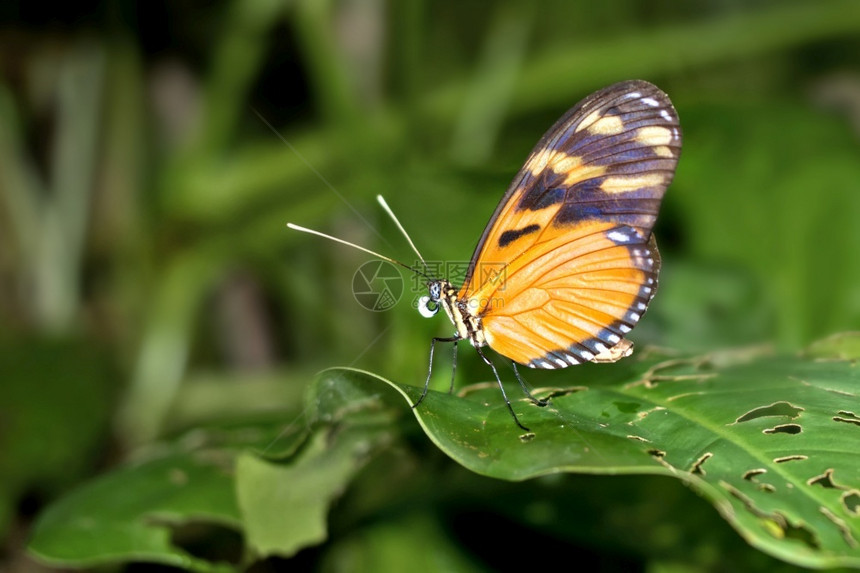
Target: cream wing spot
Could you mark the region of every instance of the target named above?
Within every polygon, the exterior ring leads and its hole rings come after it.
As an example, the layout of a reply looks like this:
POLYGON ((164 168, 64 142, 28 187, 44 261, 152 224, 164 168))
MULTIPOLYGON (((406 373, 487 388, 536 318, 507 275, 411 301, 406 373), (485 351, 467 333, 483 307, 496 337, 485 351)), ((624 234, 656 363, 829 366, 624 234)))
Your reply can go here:
POLYGON ((611 194, 622 193, 645 187, 653 187, 658 186, 664 183, 665 179, 663 175, 659 173, 651 173, 643 175, 630 177, 607 177, 600 186, 601 191, 611 194))
POLYGON ((553 169, 558 174, 567 174, 564 183, 565 185, 570 186, 578 182, 602 176, 606 173, 606 166, 596 165, 592 164, 592 165, 583 166, 569 170, 565 170, 553 169))
POLYGON ((666 146, 672 142, 675 138, 673 132, 665 127, 657 126, 649 126, 639 129, 635 137, 636 141, 645 145, 654 147, 659 146, 666 146))
POLYGON ((539 151, 534 153, 527 161, 523 169, 528 171, 535 175, 539 174, 547 165, 556 153, 556 151, 551 149, 544 148, 539 151))
POLYGON ((674 154, 670 147, 663 145, 652 148, 654 153, 659 157, 666 158, 673 158, 674 154))
POLYGON ((574 133, 576 133, 584 129, 587 129, 601 117, 601 112, 599 109, 592 112, 580 121, 579 125, 575 128, 574 133))
POLYGON ((605 166, 590 164, 583 164, 581 156, 572 155, 559 151, 545 149, 533 155, 523 168, 530 171, 533 176, 537 177, 544 171, 548 169, 558 175, 566 175, 564 184, 569 186, 579 181, 601 176, 607 171, 605 166))
POLYGON ((588 128, 589 133, 597 135, 616 135, 623 132, 624 128, 624 123, 621 117, 609 115, 610 116, 605 116, 592 123, 588 128))
POLYGON ((598 109, 592 112, 581 121, 574 131, 575 133, 586 129, 590 134, 603 135, 615 135, 624 131, 624 123, 620 116, 612 115, 605 115, 603 110, 598 109))
POLYGON ((574 156, 563 153, 558 153, 553 157, 553 161, 549 163, 552 167, 554 172, 559 173, 566 173, 578 168, 582 165, 582 160, 579 156, 574 156))

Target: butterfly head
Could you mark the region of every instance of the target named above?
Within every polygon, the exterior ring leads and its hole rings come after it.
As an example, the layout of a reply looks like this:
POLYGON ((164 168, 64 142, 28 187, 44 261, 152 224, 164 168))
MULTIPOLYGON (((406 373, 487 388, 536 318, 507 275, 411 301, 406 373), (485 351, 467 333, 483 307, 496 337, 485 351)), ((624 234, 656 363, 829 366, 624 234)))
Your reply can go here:
POLYGON ((467 339, 478 347, 486 344, 480 317, 472 311, 467 301, 458 299, 458 290, 446 279, 435 279, 428 282, 428 295, 422 296, 418 302, 418 309, 420 314, 425 317, 431 317, 436 315, 441 307, 457 330, 457 336, 462 339, 467 339))
POLYGON ((449 282, 443 279, 435 279, 428 282, 428 294, 419 298, 418 303, 418 311, 423 317, 428 318, 436 315, 443 303, 446 292, 446 285, 449 289, 451 286, 449 282))

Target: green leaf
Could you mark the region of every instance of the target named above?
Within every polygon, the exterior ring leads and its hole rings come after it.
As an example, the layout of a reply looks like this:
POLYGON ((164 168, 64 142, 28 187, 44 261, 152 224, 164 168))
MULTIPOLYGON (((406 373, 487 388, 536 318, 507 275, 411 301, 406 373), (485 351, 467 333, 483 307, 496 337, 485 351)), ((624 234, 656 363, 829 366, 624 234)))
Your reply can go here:
POLYGON ((236 473, 236 492, 245 529, 247 544, 260 556, 276 555, 288 558, 304 547, 322 542, 327 538, 327 517, 332 501, 341 495, 357 472, 384 446, 391 442, 396 427, 390 423, 398 413, 395 408, 396 396, 372 380, 359 379, 352 383, 336 379, 330 383, 324 377, 308 389, 306 401, 309 418, 317 421, 316 431, 296 454, 284 462, 261 459, 257 454, 246 453, 238 458, 236 473))
POLYGON ((235 528, 239 528, 239 517, 233 493, 232 480, 227 471, 231 460, 215 456, 171 452, 147 461, 118 470, 86 485, 48 508, 35 524, 29 550, 38 558, 56 566, 79 567, 133 560, 166 564, 197 571, 229 571, 233 568, 226 564, 216 564, 197 558, 172 544, 170 526, 193 521, 217 523, 235 528))
POLYGON ((107 563, 137 561, 166 564, 198 571, 233 570, 234 564, 209 561, 191 554, 174 542, 174 529, 182 524, 216 525, 244 532, 245 544, 259 556, 289 556, 304 547, 323 541, 327 535, 326 521, 331 503, 344 491, 354 476, 381 447, 390 444, 400 403, 394 393, 373 381, 351 385, 316 384, 307 395, 307 409, 320 424, 309 428, 305 416, 288 415, 291 421, 284 427, 283 414, 271 422, 236 424, 191 430, 173 444, 158 446, 146 458, 90 482, 49 507, 38 519, 29 551, 40 560, 62 567, 84 567, 107 563))
MULTIPOLYGON (((831 354, 819 346, 816 357, 778 356, 754 350, 684 359, 668 359, 652 354, 627 365, 584 366, 568 374, 569 390, 538 390, 537 395, 552 396, 551 404, 541 409, 524 398, 514 400, 514 408, 531 433, 523 433, 513 422, 494 383, 468 387, 457 396, 432 391, 414 413, 430 439, 453 459, 476 473, 508 480, 521 480, 558 472, 613 474, 659 474, 678 477, 708 499, 749 543, 783 560, 807 566, 860 566, 860 419, 857 405, 860 380, 854 361, 856 354, 846 359, 846 348, 857 348, 842 340, 831 354)), ((360 381, 382 380, 413 404, 421 390, 348 368, 325 372, 319 384, 356 386, 360 381)), ((509 396, 518 396, 512 387, 509 396)))
POLYGON ((0 467, 0 538, 4 533, 22 496, 34 491, 55 494, 67 489, 92 471, 90 467, 104 447, 109 429, 109 413, 114 391, 111 386, 115 375, 108 352, 94 345, 91 339, 49 339, 23 336, 13 341, 5 340, 0 348, 0 467))
POLYGON ((286 464, 273 463, 249 453, 243 454, 237 461, 236 480, 237 496, 243 519, 247 544, 260 556, 278 555, 284 557, 291 556, 304 547, 322 542, 327 538, 327 516, 331 502, 339 496, 377 448, 382 433, 362 431, 339 433, 334 440, 323 432, 316 433, 310 443, 296 459, 286 464))
POLYGON ((87 483, 47 508, 36 521, 28 549, 37 558, 53 565, 65 567, 88 567, 100 564, 136 561, 165 564, 198 571, 225 571, 234 569, 232 564, 211 561, 194 556, 177 545, 173 539, 175 527, 186 525, 207 525, 239 531, 243 525, 235 496, 234 477, 235 458, 242 448, 255 448, 269 455, 287 455, 300 447, 307 435, 303 424, 294 424, 285 430, 280 423, 259 423, 253 424, 237 424, 190 431, 171 444, 150 447, 138 460, 87 483))

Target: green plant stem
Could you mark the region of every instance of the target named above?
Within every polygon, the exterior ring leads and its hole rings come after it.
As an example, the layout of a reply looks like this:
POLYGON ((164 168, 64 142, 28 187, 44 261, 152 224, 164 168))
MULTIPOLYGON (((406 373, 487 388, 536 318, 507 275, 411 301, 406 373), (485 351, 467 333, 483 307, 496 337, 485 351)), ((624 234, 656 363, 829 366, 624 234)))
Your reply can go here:
POLYGON ((315 101, 319 102, 320 110, 324 117, 333 125, 345 127, 354 123, 359 117, 359 110, 355 92, 348 79, 345 60, 338 50, 332 27, 332 2, 328 0, 297 0, 293 23, 303 51, 306 67, 312 86, 315 101))
POLYGON ((464 164, 480 164, 486 161, 492 151, 498 135, 507 116, 511 95, 521 72, 529 38, 533 29, 535 12, 534 4, 502 3, 497 6, 487 31, 481 56, 470 89, 458 115, 451 147, 451 156, 453 161, 464 164))
POLYGON ((81 270, 83 254, 90 216, 101 113, 101 95, 104 70, 104 55, 100 47, 95 45, 84 45, 75 50, 63 64, 59 84, 57 137, 51 162, 51 183, 53 199, 46 203, 43 215, 40 255, 37 261, 36 306, 39 321, 48 331, 64 331, 71 327, 79 307, 81 270))
POLYGON ((215 44, 216 48, 205 87, 204 108, 199 137, 196 142, 191 155, 200 158, 209 158, 220 155, 234 138, 237 122, 247 115, 247 95, 256 77, 270 42, 269 38, 271 31, 285 7, 285 0, 236 0, 225 11, 223 34, 215 44))

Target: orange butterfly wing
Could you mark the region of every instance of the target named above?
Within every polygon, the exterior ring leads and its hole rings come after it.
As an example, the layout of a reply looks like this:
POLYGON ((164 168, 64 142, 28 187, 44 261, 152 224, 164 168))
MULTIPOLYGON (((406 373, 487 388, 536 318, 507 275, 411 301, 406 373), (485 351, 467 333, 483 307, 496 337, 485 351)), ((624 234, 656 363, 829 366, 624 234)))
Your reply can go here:
POLYGON ((630 347, 624 337, 640 319, 655 292, 660 264, 659 254, 651 233, 665 191, 673 177, 682 144, 677 114, 667 95, 646 81, 621 82, 592 94, 565 114, 540 140, 495 211, 476 248, 458 299, 480 318, 486 342, 499 353, 529 367, 559 368, 594 360, 616 360, 630 347))

